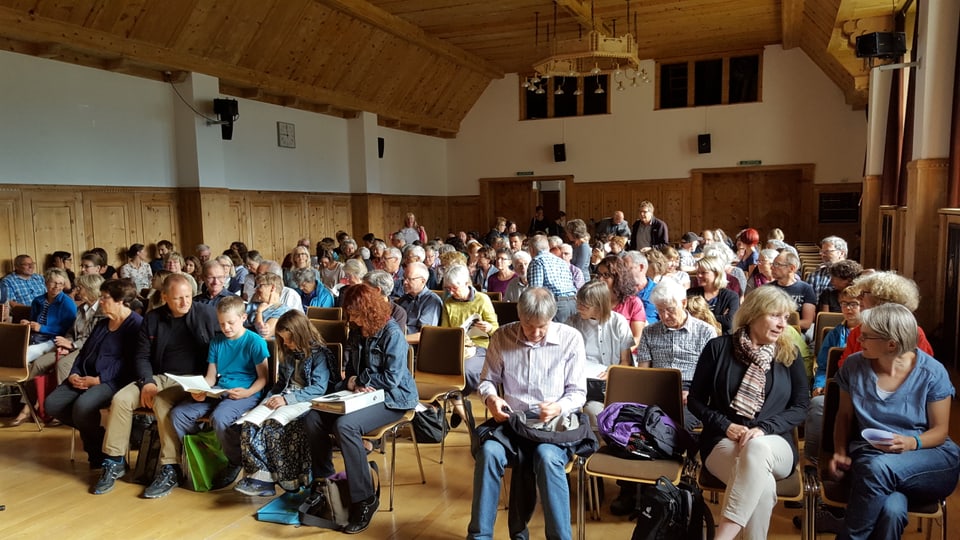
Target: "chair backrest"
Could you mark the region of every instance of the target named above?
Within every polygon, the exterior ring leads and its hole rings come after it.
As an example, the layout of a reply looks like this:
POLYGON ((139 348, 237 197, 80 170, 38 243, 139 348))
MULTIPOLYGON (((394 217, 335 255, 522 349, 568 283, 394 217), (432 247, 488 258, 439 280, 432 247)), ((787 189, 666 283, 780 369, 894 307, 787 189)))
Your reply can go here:
POLYGON ((268 381, 266 387, 267 391, 275 385, 279 377, 279 346, 274 338, 272 338, 267 340, 267 344, 269 353, 268 360, 268 381))
POLYGON ((825 326, 820 328, 816 331, 815 346, 813 351, 815 355, 818 355, 821 348, 826 335, 836 327, 833 326, 825 326))
POLYGON ((828 358, 826 370, 826 378, 831 379, 834 377, 839 369, 839 360, 845 348, 840 347, 832 347, 828 352, 828 358))
POLYGON ((463 360, 465 333, 463 329, 459 327, 454 328, 433 326, 426 326, 421 329, 418 358, 415 371, 445 375, 463 375, 463 360))
POLYGON ((29 345, 30 325, 7 323, 0 323, 0 363, 0 367, 5 368, 22 368, 26 374, 27 366, 27 349, 29 345))
POLYGON ((517 306, 517 302, 496 301, 492 301, 494 310, 497 316, 498 324, 501 326, 505 325, 509 323, 519 321, 517 306))
POLYGON ((788 324, 791 325, 798 326, 800 322, 800 317, 798 312, 794 311, 795 312, 791 312, 788 316, 788 324))
POLYGON ((309 306, 307 309, 307 315, 309 319, 326 320, 343 320, 343 311, 341 307, 319 307, 309 306))
POLYGON ((819 329, 827 326, 834 327, 845 321, 844 317, 842 313, 826 312, 820 312, 816 314, 815 327, 819 332, 819 329))
POLYGON ((498 291, 487 291, 489 292, 485 292, 491 300, 492 301, 502 301, 503 297, 502 293, 498 291))
POLYGON ((821 434, 819 456, 819 463, 822 471, 827 470, 828 464, 834 453, 834 440, 833 438, 835 426, 836 416, 839 410, 839 405, 840 389, 838 383, 832 379, 828 379, 826 383, 824 398, 823 416, 821 428, 821 434))
POLYGON ((10 311, 11 319, 13 323, 18 323, 23 320, 29 320, 31 312, 31 306, 27 305, 18 305, 16 306, 11 306, 10 311))
POLYGON ((344 361, 343 346, 341 343, 330 342, 326 343, 326 344, 333 354, 339 368, 340 374, 340 378, 343 379, 344 377, 344 361))
POLYGON ((310 319, 310 321, 319 332, 326 343, 346 343, 348 335, 348 322, 339 320, 330 320, 310 319))
POLYGON ((679 426, 684 426, 682 396, 682 379, 680 370, 661 368, 644 368, 615 365, 608 368, 607 386, 605 400, 605 405, 616 402, 634 402, 649 405, 658 405, 679 426))

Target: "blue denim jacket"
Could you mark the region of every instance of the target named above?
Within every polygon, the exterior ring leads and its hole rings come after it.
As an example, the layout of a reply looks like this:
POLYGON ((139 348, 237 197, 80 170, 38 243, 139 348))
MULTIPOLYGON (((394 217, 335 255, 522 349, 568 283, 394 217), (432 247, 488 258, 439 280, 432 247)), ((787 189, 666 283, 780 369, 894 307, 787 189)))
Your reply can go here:
POLYGON ((325 346, 320 345, 310 351, 309 355, 304 357, 300 363, 294 360, 281 362, 278 367, 278 380, 269 392, 267 397, 280 394, 284 395, 288 405, 313 399, 327 393, 331 382, 339 380, 339 365, 331 350, 325 346), (294 377, 294 371, 299 364, 306 386, 296 390, 288 391, 290 384, 294 377))
POLYGON ((396 322, 390 318, 384 327, 374 335, 368 338, 364 337, 359 329, 352 329, 345 350, 345 380, 337 384, 337 390, 344 390, 351 376, 357 375, 357 384, 385 390, 385 407, 396 410, 409 410, 414 408, 418 402, 418 392, 412 376, 407 366, 408 345, 403 332, 396 322))

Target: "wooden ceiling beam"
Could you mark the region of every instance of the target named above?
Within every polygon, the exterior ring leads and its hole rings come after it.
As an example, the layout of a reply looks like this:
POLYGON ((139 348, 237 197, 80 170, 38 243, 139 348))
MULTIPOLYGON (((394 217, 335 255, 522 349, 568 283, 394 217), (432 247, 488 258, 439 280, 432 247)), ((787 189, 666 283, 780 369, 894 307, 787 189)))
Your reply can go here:
POLYGON ((490 78, 501 78, 505 75, 500 68, 488 61, 482 58, 434 37, 427 35, 424 30, 380 8, 366 2, 343 0, 314 0, 334 9, 407 41, 432 53, 441 56, 490 78))
POLYGON ((802 33, 802 28, 804 17, 804 0, 783 0, 781 9, 782 43, 783 49, 791 49, 799 46, 802 33))
POLYGON ((34 55, 41 58, 53 59, 63 55, 63 46, 57 43, 41 43, 35 45, 35 51, 34 55))
MULTIPOLYGON (((244 86, 261 88, 266 93, 282 96, 299 96, 307 101, 327 103, 346 111, 368 111, 378 114, 386 113, 396 115, 398 111, 388 110, 386 105, 360 99, 347 93, 337 92, 290 80, 286 78, 239 67, 234 65, 189 53, 121 37, 107 32, 78 27, 67 23, 24 13, 15 9, 0 6, 0 37, 33 42, 37 41, 55 43, 66 41, 64 45, 79 52, 111 58, 128 58, 148 65, 167 66, 170 71, 179 70, 202 73, 230 81, 244 81, 244 86)), ((460 127, 449 122, 403 110, 400 115, 422 125, 456 131, 460 127)))
MULTIPOLYGON (((585 0, 556 0, 557 5, 564 9, 568 13, 576 19, 578 23, 585 27, 588 31, 593 28, 595 19, 591 11, 591 4, 585 0)), ((599 16, 595 18, 598 22, 597 26, 597 30, 608 36, 612 36, 612 28, 608 27, 599 16)), ((541 14, 541 21, 546 16, 548 21, 552 19, 552 14, 541 14)))

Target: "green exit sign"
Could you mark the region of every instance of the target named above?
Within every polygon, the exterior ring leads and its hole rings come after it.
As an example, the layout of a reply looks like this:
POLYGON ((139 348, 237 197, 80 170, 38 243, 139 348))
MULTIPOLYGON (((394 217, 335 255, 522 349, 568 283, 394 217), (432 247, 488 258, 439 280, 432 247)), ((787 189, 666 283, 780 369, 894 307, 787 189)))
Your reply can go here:
POLYGON ((758 166, 762 164, 761 160, 742 160, 737 163, 741 166, 758 166))
POLYGON ((534 175, 534 171, 517 171, 515 176, 532 176, 534 175))

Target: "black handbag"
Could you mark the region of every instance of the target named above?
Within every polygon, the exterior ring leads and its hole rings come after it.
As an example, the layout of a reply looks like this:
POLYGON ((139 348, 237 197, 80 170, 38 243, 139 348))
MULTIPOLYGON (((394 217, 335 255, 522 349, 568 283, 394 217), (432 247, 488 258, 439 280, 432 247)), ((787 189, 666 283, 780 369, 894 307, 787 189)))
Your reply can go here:
POLYGON ((440 443, 449 430, 445 413, 442 406, 430 404, 424 410, 415 412, 412 422, 413 429, 418 443, 440 443))

